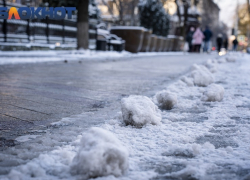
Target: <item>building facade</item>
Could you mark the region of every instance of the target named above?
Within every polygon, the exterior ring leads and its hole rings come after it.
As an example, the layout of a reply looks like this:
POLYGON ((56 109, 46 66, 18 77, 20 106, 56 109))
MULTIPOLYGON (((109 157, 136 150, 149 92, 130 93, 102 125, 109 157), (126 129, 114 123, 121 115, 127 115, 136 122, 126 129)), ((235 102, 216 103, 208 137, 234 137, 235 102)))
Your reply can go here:
POLYGON ((210 28, 213 33, 212 41, 212 45, 215 46, 216 46, 216 39, 219 33, 224 34, 225 34, 225 30, 223 30, 223 25, 220 21, 219 17, 220 9, 216 3, 212 0, 200 0, 200 1, 197 6, 201 14, 200 17, 201 27, 203 30, 207 26, 210 28))

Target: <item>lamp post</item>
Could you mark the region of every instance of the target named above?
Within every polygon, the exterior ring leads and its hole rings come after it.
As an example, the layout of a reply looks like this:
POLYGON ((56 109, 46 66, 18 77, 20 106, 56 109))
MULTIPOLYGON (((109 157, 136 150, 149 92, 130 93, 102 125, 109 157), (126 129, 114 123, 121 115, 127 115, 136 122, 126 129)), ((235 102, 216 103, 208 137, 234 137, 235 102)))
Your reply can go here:
MULTIPOLYGON (((49 44, 50 43, 49 36, 49 19, 47 15, 46 17, 46 31, 47 43, 49 44)), ((45 4, 46 7, 49 7, 49 3, 47 1, 45 4)))
POLYGON ((187 36, 186 35, 187 26, 188 16, 188 10, 190 6, 190 0, 182 0, 184 8, 184 20, 183 33, 183 37, 187 36))

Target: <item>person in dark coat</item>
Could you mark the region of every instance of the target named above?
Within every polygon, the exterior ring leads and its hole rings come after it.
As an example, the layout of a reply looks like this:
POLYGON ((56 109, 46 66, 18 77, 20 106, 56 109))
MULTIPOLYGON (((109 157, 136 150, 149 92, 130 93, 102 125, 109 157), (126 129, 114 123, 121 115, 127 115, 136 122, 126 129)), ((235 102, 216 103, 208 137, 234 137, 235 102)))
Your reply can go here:
POLYGON ((233 42, 233 50, 236 51, 237 51, 238 43, 237 37, 235 37, 235 40, 233 42))
POLYGON ((193 37, 194 31, 195 30, 194 27, 191 27, 189 31, 186 36, 186 42, 188 42, 189 48, 189 52, 192 52, 193 47, 192 44, 193 37))
POLYGON ((226 50, 227 52, 228 48, 228 37, 229 36, 225 35, 224 43, 224 47, 226 50))
POLYGON ((213 35, 212 31, 210 30, 208 26, 206 26, 206 28, 204 32, 203 33, 205 37, 204 40, 204 50, 203 48, 204 52, 210 52, 210 41, 213 35))
POLYGON ((222 47, 223 41, 222 34, 218 34, 217 41, 216 39, 217 44, 217 48, 218 52, 220 52, 222 47))

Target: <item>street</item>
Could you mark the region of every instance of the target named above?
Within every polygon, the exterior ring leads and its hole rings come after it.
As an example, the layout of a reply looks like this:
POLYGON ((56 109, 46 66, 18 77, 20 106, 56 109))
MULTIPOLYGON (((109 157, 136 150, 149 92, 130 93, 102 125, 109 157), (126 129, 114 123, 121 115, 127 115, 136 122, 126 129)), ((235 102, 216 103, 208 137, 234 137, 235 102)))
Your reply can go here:
POLYGON ((120 100, 123 96, 127 96, 131 94, 143 94, 148 95, 150 91, 165 85, 186 72, 193 63, 201 63, 212 56, 202 55, 189 55, 183 60, 186 55, 181 56, 170 56, 142 57, 115 61, 115 59, 107 62, 86 62, 70 61, 69 63, 59 62, 52 62, 33 64, 28 64, 6 65, 0 66, 0 86, 1 100, 0 111, 1 138, 1 147, 12 145, 11 141, 4 140, 15 139, 19 135, 29 134, 29 130, 41 130, 52 122, 58 121, 62 118, 111 105, 115 102, 120 100))

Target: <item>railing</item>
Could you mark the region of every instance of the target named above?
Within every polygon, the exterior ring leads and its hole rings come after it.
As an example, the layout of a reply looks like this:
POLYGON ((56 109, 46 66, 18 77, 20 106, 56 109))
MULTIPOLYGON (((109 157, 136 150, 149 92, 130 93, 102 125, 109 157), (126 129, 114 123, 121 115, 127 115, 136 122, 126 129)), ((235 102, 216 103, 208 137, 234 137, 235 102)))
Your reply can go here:
MULTIPOLYGON (((37 19, 29 20, 18 20, 14 19, 6 20, 0 19, 0 42, 17 43, 36 43, 53 44, 57 43, 64 44, 72 44, 76 45, 77 41, 76 36, 77 38, 77 26, 76 17, 73 17, 73 19, 69 20, 68 19, 62 20, 41 19, 41 20, 37 19)), ((97 21, 94 19, 90 19, 89 32, 89 46, 91 49, 95 48, 96 40, 96 29, 97 21)), ((24 5, 10 3, 6 3, 6 7, 21 7, 24 5)), ((0 6, 4 6, 3 1, 0 1, 0 6)))

